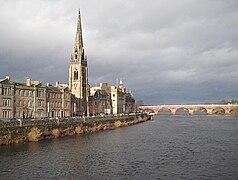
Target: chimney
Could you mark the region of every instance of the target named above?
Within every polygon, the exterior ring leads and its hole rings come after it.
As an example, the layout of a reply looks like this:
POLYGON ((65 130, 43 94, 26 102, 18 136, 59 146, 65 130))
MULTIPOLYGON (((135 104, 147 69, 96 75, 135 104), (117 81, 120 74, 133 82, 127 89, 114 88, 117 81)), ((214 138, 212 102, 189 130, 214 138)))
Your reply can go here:
POLYGON ((59 81, 56 81, 56 85, 54 86, 58 87, 59 85, 59 81))
POLYGON ((26 86, 31 86, 31 81, 28 77, 26 81, 26 86))

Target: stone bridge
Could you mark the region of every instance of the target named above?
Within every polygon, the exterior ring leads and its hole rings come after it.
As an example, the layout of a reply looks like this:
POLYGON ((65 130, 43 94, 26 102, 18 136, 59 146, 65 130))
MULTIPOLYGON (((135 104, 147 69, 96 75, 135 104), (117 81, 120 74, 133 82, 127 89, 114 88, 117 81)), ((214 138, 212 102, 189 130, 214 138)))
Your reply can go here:
POLYGON ((238 105, 223 105, 215 104, 207 105, 203 104, 200 104, 196 105, 166 105, 148 106, 140 106, 139 109, 144 111, 151 112, 157 114, 158 114, 163 111, 168 111, 168 109, 171 113, 171 114, 175 115, 178 110, 183 110, 187 111, 190 115, 192 115, 196 112, 205 112, 209 115, 214 114, 235 115, 237 115, 238 113, 238 105))

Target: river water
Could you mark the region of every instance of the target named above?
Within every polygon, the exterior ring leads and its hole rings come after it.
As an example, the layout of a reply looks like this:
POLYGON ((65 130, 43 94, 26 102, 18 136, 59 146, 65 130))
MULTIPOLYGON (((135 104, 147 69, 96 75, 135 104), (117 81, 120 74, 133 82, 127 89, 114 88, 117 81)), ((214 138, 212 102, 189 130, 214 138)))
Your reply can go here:
POLYGON ((112 130, 51 140, 46 140, 36 143, 29 143, 25 145, 4 146, 0 147, 0 179, 111 179, 192 179, 238 179, 238 117, 196 115, 192 116, 180 115, 173 116, 163 115, 153 117, 155 120, 128 127, 120 128, 112 130))

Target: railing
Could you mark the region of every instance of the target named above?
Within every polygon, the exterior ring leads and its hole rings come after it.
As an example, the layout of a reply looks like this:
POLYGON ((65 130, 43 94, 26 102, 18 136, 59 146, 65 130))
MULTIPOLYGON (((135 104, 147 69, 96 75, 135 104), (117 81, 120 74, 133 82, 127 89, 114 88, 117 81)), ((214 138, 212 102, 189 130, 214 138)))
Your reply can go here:
POLYGON ((0 121, 0 131, 4 129, 5 130, 8 128, 28 127, 39 126, 53 126, 72 125, 84 123, 90 123, 88 124, 97 123, 104 123, 108 122, 109 123, 116 120, 128 120, 136 117, 136 115, 126 115, 124 116, 119 116, 101 117, 84 117, 76 118, 72 117, 68 118, 59 118, 40 120, 17 120, 5 122, 6 121, 0 121))
POLYGON ((180 105, 155 105, 149 106, 151 105, 139 106, 142 108, 151 108, 166 107, 238 107, 238 105, 230 104, 226 105, 228 104, 222 104, 224 105, 220 104, 201 104, 193 105, 195 104, 190 105, 186 105, 182 104, 180 105))

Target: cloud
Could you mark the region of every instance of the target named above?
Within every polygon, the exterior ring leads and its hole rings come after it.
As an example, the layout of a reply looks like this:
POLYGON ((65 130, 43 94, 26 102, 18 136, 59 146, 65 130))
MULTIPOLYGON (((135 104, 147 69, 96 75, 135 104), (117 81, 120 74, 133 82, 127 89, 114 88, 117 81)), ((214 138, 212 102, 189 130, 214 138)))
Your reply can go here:
POLYGON ((17 80, 23 81, 26 76, 43 81, 45 83, 49 81, 53 83, 58 80, 62 82, 67 82, 68 78, 69 57, 73 49, 75 34, 78 7, 80 7, 82 16, 84 43, 89 63, 89 79, 91 86, 102 81, 116 84, 116 79, 121 78, 138 99, 142 99, 149 104, 204 102, 226 99, 237 98, 238 92, 238 60, 238 22, 238 3, 234 0, 221 1, 189 0, 180 1, 172 0, 153 0, 149 1, 141 0, 117 0, 113 1, 105 0, 98 1, 94 0, 82 1, 74 0, 70 1, 62 0, 56 1, 52 0, 36 1, 21 0, 17 1, 0 1, 0 31, 1 35, 0 46, 0 75, 3 79, 7 73, 17 80))

